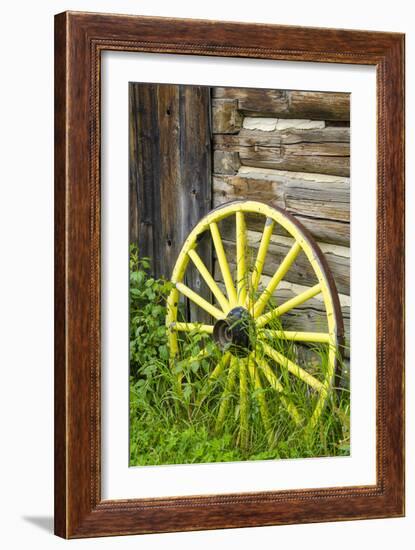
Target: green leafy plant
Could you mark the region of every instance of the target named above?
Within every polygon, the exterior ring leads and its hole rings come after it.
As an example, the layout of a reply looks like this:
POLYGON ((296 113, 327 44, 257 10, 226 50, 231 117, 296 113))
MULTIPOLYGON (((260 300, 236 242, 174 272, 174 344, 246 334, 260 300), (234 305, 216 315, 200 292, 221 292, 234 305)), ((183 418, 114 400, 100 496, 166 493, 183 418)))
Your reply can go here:
POLYGON ((162 279, 156 279, 150 276, 149 270, 150 264, 148 258, 139 258, 137 246, 132 245, 130 251, 130 372, 134 376, 144 372, 153 372, 158 366, 160 361, 168 361, 167 337, 165 325, 166 307, 166 298, 172 287, 171 283, 162 279))

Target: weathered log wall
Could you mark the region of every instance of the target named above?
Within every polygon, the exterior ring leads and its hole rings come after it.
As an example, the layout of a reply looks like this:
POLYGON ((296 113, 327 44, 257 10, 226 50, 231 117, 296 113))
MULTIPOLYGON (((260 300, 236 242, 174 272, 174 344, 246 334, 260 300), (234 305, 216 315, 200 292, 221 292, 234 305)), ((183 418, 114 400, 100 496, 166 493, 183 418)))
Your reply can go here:
MULTIPOLYGON (((350 103, 348 94, 338 93, 145 84, 130 84, 130 241, 138 243, 141 254, 152 258, 154 275, 169 278, 183 242, 192 228, 212 207, 236 199, 250 199, 285 208, 297 218, 311 232, 326 256, 340 296, 347 337, 349 337, 350 296, 350 103)), ((323 302, 316 297, 285 316, 286 329, 315 330, 324 320, 323 302)), ((300 254, 278 289, 277 299, 281 300, 315 283, 314 276, 305 257, 300 254)), ((263 277, 264 284, 273 274, 291 246, 290 238, 280 228, 272 238, 263 277)), ((251 215, 248 219, 249 245, 255 258, 263 228, 263 221, 251 215)), ((234 224, 228 221, 220 225, 232 268, 235 261, 234 242, 234 224)), ((187 281, 190 287, 210 301, 212 295, 195 269, 188 274, 187 281)), ((207 241, 200 244, 199 252, 208 268, 220 278, 211 247, 207 241)), ((198 308, 189 302, 190 318, 202 320, 198 308)))
MULTIPOLYGON (((339 292, 347 339, 350 333, 350 139, 350 103, 348 94, 338 93, 229 88, 212 88, 213 163, 213 205, 217 206, 231 200, 246 198, 285 208, 307 227, 325 254, 339 292)), ((284 316, 285 328, 295 330, 318 330, 325 322, 323 301, 316 297, 284 316)), ((278 301, 288 299, 316 282, 315 277, 303 253, 297 258, 275 295, 278 301)), ((281 231, 272 238, 269 250, 269 256, 264 268, 263 285, 271 277, 289 249, 292 240, 281 231)), ((258 248, 264 221, 252 216, 248 221, 248 238, 253 257, 258 248)), ((221 228, 232 268, 235 268, 235 237, 233 224, 224 222, 221 228)), ((219 271, 215 261, 215 276, 220 281, 219 271)))
MULTIPOLYGON (((210 89, 206 87, 157 84, 130 83, 129 93, 130 123, 130 161, 129 165, 130 183, 130 242, 138 245, 141 256, 150 258, 153 276, 162 276, 169 279, 184 241, 195 224, 211 209, 212 199, 211 152, 211 104, 210 89)), ((204 288, 199 272, 190 266, 186 276, 186 283, 210 301, 210 292, 204 288)), ((200 244, 199 253, 208 268, 212 270, 212 255, 210 243, 206 242, 200 244)), ((186 301, 191 318, 202 320, 209 319, 193 303, 186 301)))
POLYGON ((349 94, 344 93, 278 90, 268 89, 236 88, 229 88, 215 87, 213 91, 213 97, 217 100, 234 100, 236 109, 245 116, 274 117, 285 119, 307 119, 339 122, 337 121, 350 122, 350 107, 349 94))

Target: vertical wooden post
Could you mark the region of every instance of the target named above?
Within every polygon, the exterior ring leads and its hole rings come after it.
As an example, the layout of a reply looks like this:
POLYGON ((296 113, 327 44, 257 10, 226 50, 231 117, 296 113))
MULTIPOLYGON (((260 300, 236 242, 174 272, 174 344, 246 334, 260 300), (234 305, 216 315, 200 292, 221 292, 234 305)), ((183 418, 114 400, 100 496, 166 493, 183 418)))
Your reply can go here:
MULTIPOLYGON (((211 209, 212 201, 210 103, 210 91, 209 87, 130 83, 130 242, 137 243, 141 255, 151 258, 153 276, 170 278, 177 257, 185 239, 196 223, 211 209)), ((210 301, 210 292, 196 271, 190 267, 186 281, 191 288, 210 301)), ((208 269, 212 272, 212 250, 207 241, 198 246, 198 252, 208 269)), ((192 304, 188 304, 191 319, 206 320, 206 315, 192 304)))

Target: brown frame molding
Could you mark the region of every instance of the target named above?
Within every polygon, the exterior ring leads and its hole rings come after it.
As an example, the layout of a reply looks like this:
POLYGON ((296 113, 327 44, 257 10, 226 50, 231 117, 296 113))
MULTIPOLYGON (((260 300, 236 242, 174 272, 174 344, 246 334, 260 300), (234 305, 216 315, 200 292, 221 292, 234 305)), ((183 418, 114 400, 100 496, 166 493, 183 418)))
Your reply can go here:
POLYGON ((404 34, 341 30, 88 13, 66 12, 55 16, 55 510, 55 534, 67 538, 223 528, 402 516, 404 512, 404 34), (206 496, 101 501, 100 488, 100 53, 104 50, 116 50, 374 65, 377 70, 377 470, 377 485, 336 488, 206 496))

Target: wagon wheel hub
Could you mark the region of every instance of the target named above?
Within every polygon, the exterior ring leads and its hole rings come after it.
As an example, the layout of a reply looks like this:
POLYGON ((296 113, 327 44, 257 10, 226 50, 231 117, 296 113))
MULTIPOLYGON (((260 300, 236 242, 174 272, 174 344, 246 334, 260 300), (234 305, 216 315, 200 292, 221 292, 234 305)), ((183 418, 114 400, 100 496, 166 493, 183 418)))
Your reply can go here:
POLYGON ((225 319, 218 320, 215 324, 213 330, 213 338, 219 347, 224 351, 229 351, 234 355, 238 357, 246 357, 253 348, 253 344, 255 337, 255 323, 253 318, 246 308, 242 307, 235 307, 230 311, 225 319))

